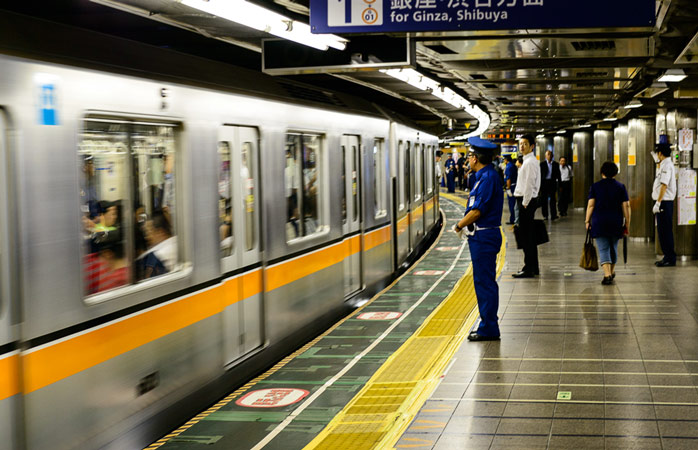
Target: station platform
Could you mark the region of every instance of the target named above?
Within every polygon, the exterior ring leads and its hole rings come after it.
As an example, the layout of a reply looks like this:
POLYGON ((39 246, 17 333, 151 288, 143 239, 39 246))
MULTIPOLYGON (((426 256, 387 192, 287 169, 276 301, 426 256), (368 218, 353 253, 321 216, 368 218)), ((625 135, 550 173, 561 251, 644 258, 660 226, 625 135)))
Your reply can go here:
POLYGON ((698 448, 698 303, 695 293, 698 265, 684 262, 673 268, 655 268, 654 244, 629 243, 629 264, 618 264, 615 285, 603 287, 601 272, 587 272, 578 267, 584 235, 582 212, 548 224, 550 242, 540 247, 541 277, 516 281, 510 274, 520 269, 523 253, 512 246, 513 238, 509 227, 498 259, 501 341, 471 343, 466 340, 478 317, 467 244, 448 230, 463 214, 465 201, 463 196, 442 194, 440 201, 445 218, 443 231, 429 250, 409 271, 355 312, 298 351, 151 446, 147 449, 368 449, 373 448, 472 449, 693 449, 698 448))

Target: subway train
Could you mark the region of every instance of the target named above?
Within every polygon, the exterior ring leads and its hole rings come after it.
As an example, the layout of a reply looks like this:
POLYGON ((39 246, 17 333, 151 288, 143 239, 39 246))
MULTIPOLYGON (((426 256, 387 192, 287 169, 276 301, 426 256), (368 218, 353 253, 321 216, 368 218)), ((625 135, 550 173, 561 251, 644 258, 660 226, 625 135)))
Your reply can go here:
POLYGON ((439 140, 363 99, 257 74, 242 76, 227 85, 109 70, 105 66, 7 54, 0 55, 0 343, 0 449, 138 448, 159 438, 164 432, 263 370, 345 314, 353 303, 384 287, 426 244, 439 228, 439 205, 433 158, 439 140))

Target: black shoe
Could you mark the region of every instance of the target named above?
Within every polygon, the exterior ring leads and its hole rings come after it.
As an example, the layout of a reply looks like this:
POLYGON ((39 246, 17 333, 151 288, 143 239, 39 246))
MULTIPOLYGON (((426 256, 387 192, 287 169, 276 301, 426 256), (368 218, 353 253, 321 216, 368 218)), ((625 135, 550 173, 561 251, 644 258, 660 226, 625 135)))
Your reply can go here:
POLYGON ((613 279, 610 275, 609 277, 604 277, 601 283, 603 285, 612 285, 613 283, 613 279))
POLYGON ((480 335, 476 332, 473 332, 469 334, 468 339, 470 341, 476 342, 483 341, 496 341, 500 340, 500 336, 486 336, 480 335))
POLYGON ((615 279, 616 275, 615 273, 612 273, 611 278, 614 279, 615 279))
POLYGON ((659 261, 655 262, 655 265, 658 267, 671 267, 676 266, 676 263, 662 260, 663 261, 659 261))
POLYGON ((559 217, 557 216, 554 217, 553 216, 551 220, 554 221, 559 219, 559 217))
POLYGON ((511 275, 514 278, 534 278, 535 274, 530 272, 520 271, 511 275))

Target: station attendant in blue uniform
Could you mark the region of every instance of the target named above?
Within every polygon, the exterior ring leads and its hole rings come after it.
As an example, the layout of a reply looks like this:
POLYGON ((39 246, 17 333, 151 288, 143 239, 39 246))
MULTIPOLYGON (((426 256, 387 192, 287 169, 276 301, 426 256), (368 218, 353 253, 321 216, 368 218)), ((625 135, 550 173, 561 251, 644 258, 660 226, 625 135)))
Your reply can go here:
POLYGON ((447 180, 447 187, 449 193, 455 193, 455 182, 456 170, 457 170, 456 166, 456 162, 454 161, 452 153, 448 153, 448 158, 445 163, 446 176, 447 180))
POLYGON ((468 336, 469 341, 482 341, 499 340, 500 334, 497 315, 499 302, 499 295, 496 277, 496 258, 502 245, 501 222, 503 207, 503 199, 501 178, 491 163, 498 149, 497 145, 478 137, 472 137, 468 141, 471 146, 469 157, 470 166, 475 172, 476 182, 470 194, 465 215, 452 229, 461 237, 467 236, 472 262, 474 283, 481 320, 478 329, 468 336))

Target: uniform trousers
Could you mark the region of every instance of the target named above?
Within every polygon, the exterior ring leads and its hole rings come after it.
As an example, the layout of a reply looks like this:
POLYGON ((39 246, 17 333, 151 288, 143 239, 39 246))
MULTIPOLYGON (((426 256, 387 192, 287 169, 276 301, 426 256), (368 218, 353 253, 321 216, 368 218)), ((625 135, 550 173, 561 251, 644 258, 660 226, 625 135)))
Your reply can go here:
POLYGON ((481 321, 476 333, 482 336, 500 336, 498 321, 499 292, 496 277, 496 258, 502 243, 502 238, 500 228, 475 231, 474 235, 467 238, 470 251, 473 269, 473 279, 481 321))
MULTIPOLYGON (((509 208, 510 213, 510 217, 508 223, 516 223, 516 197, 507 195, 508 206, 509 208)), ((513 187, 512 190, 513 192, 513 187)))
POLYGON ((538 198, 531 199, 527 207, 523 207, 523 197, 517 197, 517 204, 519 208, 519 226, 521 235, 524 239, 523 245, 524 259, 524 267, 521 271, 532 274, 539 274, 539 264, 537 248, 534 236, 534 221, 535 211, 538 205, 538 198))
POLYGON ((671 263, 675 263, 677 258, 674 248, 674 240, 672 224, 674 201, 661 201, 661 211, 656 215, 657 221, 657 230, 660 242, 660 246, 663 254, 663 261, 671 263))

